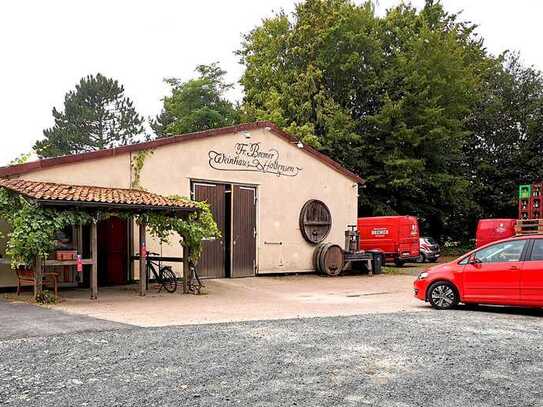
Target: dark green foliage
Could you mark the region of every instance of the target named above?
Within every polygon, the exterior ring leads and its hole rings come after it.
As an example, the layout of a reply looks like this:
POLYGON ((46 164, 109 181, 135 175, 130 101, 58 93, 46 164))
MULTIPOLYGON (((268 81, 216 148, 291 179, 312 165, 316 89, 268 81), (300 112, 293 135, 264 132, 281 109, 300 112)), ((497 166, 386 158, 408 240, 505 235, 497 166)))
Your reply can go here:
POLYGON ((541 174, 540 158, 542 143, 541 80, 539 72, 521 67, 518 63, 502 65, 502 60, 489 56, 473 25, 461 20, 458 15, 447 13, 439 2, 429 0, 420 12, 410 5, 403 4, 389 10, 384 17, 376 16, 371 1, 359 6, 348 0, 306 0, 297 6, 292 17, 278 13, 247 34, 238 53, 246 69, 241 81, 246 90, 242 108, 245 120, 269 119, 331 156, 366 179, 367 187, 360 196, 359 215, 412 214, 422 219, 424 231, 438 238, 469 239, 477 216, 490 216, 500 213, 514 213, 514 187, 521 181, 529 182, 541 174), (501 147, 508 153, 496 157, 501 147), (500 198, 504 205, 491 203, 500 198), (496 150, 491 150, 496 142, 501 144, 496 150), (491 189, 496 191, 495 196, 488 196, 491 189))
POLYGON ((543 74, 531 67, 525 67, 520 63, 518 55, 507 53, 500 58, 500 64, 495 66, 485 77, 486 86, 468 122, 468 127, 474 134, 465 150, 473 191, 480 206, 480 213, 487 217, 517 217, 517 192, 520 184, 530 184, 543 178, 543 74))
POLYGON ((110 79, 100 74, 83 77, 75 90, 66 93, 63 112, 53 108, 55 124, 52 128, 44 130, 45 139, 39 141, 35 144, 34 149, 40 157, 51 157, 109 148, 132 143, 143 133, 143 119, 136 111, 131 100, 124 95, 124 88, 116 80, 110 79))
POLYGON ((225 92, 232 88, 233 84, 225 83, 225 73, 216 62, 209 65, 200 65, 195 69, 199 74, 198 78, 189 80, 185 82, 178 79, 165 79, 172 89, 171 95, 164 98, 163 111, 150 125, 158 137, 165 137, 170 135, 187 133, 232 125, 238 123, 239 115, 235 106, 225 98, 225 92))

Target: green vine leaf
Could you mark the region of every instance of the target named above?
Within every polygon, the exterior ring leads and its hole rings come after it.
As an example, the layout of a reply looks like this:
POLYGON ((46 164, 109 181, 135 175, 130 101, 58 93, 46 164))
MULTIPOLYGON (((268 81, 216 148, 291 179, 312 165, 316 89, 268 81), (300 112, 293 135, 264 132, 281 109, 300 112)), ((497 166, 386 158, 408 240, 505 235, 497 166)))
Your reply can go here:
POLYGON ((145 164, 145 160, 151 155, 153 154, 153 150, 141 150, 134 154, 131 160, 132 178, 131 184, 131 188, 136 189, 145 190, 141 184, 141 174, 145 164))
MULTIPOLYGON (((6 234, 7 239, 6 254, 11 259, 11 267, 30 266, 36 257, 48 257, 55 249, 55 238, 57 232, 71 225, 83 225, 116 216, 126 219, 135 219, 138 224, 144 223, 147 227, 147 231, 154 237, 164 243, 168 242, 175 236, 179 239, 179 243, 190 251, 189 259, 193 264, 197 263, 202 251, 202 242, 207 239, 219 238, 221 235, 208 204, 204 202, 194 202, 198 210, 183 218, 179 217, 174 214, 150 211, 143 213, 136 213, 129 211, 119 211, 90 213, 82 211, 65 209, 59 210, 44 208, 29 200, 4 188, 0 188, 0 217, 8 223, 10 231, 6 234)), ((178 196, 174 196, 169 199, 185 202, 192 202, 188 199, 178 196)))
POLYGON ((4 188, 0 188, 0 217, 4 219, 10 227, 7 237, 6 253, 10 259, 12 268, 32 265, 35 257, 46 257, 54 251, 56 232, 70 225, 83 225, 91 221, 92 217, 86 212, 71 210, 58 211, 41 207, 33 202, 28 200, 22 196, 12 193, 4 188))

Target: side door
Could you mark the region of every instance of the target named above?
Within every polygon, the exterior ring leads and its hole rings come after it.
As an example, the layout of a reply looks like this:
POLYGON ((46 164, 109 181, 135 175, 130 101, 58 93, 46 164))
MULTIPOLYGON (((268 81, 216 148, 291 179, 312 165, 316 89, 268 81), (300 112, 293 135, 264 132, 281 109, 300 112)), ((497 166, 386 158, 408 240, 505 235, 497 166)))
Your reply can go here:
POLYGON ((232 217, 233 221, 232 260, 232 266, 231 277, 245 277, 254 276, 256 271, 256 189, 253 187, 248 187, 235 185, 233 189, 233 210, 232 217))
POLYGON ((531 252, 524 263, 521 275, 521 300, 523 304, 532 305, 543 306, 543 239, 533 239, 531 245, 531 252))
POLYGON ((127 237, 128 230, 127 221, 118 217, 113 216, 98 223, 98 237, 99 269, 98 279, 99 285, 121 285, 126 283, 127 279, 128 238, 127 237))
POLYGON ((193 195, 195 200, 200 201, 206 201, 210 206, 211 211, 221 233, 221 238, 210 240, 203 242, 203 250, 198 265, 198 272, 201 278, 225 278, 225 193, 226 185, 209 183, 193 183, 193 195))
POLYGON ((470 258, 465 260, 465 266, 463 270, 463 300, 470 302, 505 304, 515 304, 520 302, 520 280, 523 261, 528 245, 526 239, 512 240, 485 247, 475 252, 470 258))

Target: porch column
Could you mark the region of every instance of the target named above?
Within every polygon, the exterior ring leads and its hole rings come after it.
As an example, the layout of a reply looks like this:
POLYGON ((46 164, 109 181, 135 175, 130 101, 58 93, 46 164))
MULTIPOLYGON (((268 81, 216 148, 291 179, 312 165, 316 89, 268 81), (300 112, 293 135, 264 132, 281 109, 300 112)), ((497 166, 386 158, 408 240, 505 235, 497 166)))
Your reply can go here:
POLYGON ((92 264, 90 276, 90 286, 91 294, 90 298, 94 300, 97 299, 98 289, 97 275, 98 273, 97 266, 98 268, 98 255, 97 232, 97 221, 93 221, 91 224, 91 244, 92 264))
POLYGON ((140 245, 139 249, 140 255, 139 267, 140 271, 139 290, 139 296, 145 296, 146 294, 147 271, 146 268, 147 262, 146 227, 146 223, 141 223, 139 226, 139 241, 140 245))
POLYGON ((34 298, 36 299, 38 295, 42 292, 43 277, 42 268, 42 260, 41 256, 37 255, 35 259, 34 270, 34 298))
POLYGON ((82 256, 83 254, 83 229, 82 225, 76 225, 75 227, 76 245, 77 253, 82 256))
POLYGON ((183 291, 184 295, 189 293, 188 286, 189 279, 193 277, 190 275, 189 256, 189 249, 185 246, 183 245, 182 257, 183 259, 183 278, 182 276, 183 291))

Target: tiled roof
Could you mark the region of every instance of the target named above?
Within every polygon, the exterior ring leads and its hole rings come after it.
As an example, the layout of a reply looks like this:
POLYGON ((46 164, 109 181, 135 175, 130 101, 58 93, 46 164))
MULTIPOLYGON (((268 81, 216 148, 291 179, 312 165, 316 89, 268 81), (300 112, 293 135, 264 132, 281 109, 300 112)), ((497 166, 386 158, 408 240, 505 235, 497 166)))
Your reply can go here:
MULTIPOLYGON (((281 138, 291 143, 296 143, 300 141, 297 138, 284 131, 272 122, 266 121, 260 121, 256 122, 241 124, 235 126, 213 129, 197 132, 174 136, 161 138, 147 142, 139 143, 108 149, 88 152, 72 155, 50 158, 14 165, 4 167, 0 167, 0 177, 20 176, 27 173, 44 169, 72 163, 109 157, 114 157, 118 155, 139 151, 158 148, 158 147, 185 142, 192 140, 205 138, 260 129, 266 129, 281 138)), ((362 184, 366 182, 358 175, 345 168, 329 157, 308 145, 305 145, 301 150, 316 159, 356 182, 362 184)))
POLYGON ((127 189, 92 186, 73 185, 44 182, 31 181, 19 179, 0 179, 0 186, 42 202, 82 204, 101 206, 124 207, 144 207, 161 209, 166 210, 192 210, 196 208, 193 202, 186 200, 173 200, 154 193, 133 189, 127 189))

